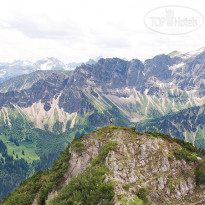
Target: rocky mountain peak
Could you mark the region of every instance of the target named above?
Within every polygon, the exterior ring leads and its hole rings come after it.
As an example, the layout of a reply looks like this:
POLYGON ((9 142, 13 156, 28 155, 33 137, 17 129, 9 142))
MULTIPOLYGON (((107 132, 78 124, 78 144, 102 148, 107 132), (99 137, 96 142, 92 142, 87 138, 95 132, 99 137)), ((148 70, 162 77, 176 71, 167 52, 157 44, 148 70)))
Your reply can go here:
POLYGON ((163 55, 158 55, 151 59, 146 60, 144 64, 145 68, 145 75, 147 79, 150 78, 156 78, 161 81, 164 82, 171 81, 172 71, 168 67, 181 62, 181 59, 178 57, 171 58, 169 55, 161 54, 163 55))
POLYGON ((53 57, 49 57, 42 59, 37 61, 37 62, 34 63, 34 67, 36 67, 38 71, 39 70, 62 70, 66 69, 66 65, 58 59, 53 57))
POLYGON ((120 88, 130 86, 136 86, 138 85, 142 87, 143 85, 143 78, 144 80, 143 73, 144 67, 141 61, 135 59, 131 61, 127 61, 119 58, 101 58, 96 64, 92 65, 88 65, 84 64, 76 68, 76 69, 71 77, 71 81, 81 86, 85 85, 88 81, 94 83, 95 86, 100 86, 103 88, 120 88))

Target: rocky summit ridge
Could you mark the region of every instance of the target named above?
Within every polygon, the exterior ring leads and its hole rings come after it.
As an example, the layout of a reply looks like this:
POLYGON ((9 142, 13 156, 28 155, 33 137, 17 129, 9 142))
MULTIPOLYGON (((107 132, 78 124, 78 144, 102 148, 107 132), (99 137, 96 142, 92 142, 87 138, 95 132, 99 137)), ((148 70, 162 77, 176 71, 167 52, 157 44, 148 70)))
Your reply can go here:
POLYGON ((67 204, 95 205, 106 204, 124 205, 145 204, 205 204, 205 170, 205 153, 192 146, 191 144, 178 139, 171 138, 170 136, 157 133, 137 133, 134 128, 114 126, 104 127, 83 137, 77 138, 69 145, 54 164, 52 168, 44 172, 40 171, 25 181, 11 194, 6 197, 2 203, 8 205, 12 204, 35 205, 45 204, 50 205, 58 204, 62 205, 67 204))

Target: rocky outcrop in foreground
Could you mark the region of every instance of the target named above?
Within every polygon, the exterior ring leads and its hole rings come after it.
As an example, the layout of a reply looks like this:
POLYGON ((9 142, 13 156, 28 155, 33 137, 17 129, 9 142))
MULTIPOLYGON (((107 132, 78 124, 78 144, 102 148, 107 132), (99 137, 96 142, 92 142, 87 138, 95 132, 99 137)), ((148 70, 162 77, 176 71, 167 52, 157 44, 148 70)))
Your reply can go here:
POLYGON ((201 204, 205 203, 205 195, 204 184, 205 180, 204 163, 204 152, 198 150, 190 144, 158 133, 139 133, 130 128, 114 126, 102 128, 82 138, 74 140, 61 155, 54 165, 52 169, 42 173, 41 172, 28 179, 12 194, 5 199, 3 204, 12 204, 12 200, 19 204, 18 200, 22 199, 25 192, 29 192, 31 188, 27 185, 31 183, 36 192, 32 192, 32 197, 29 202, 23 204, 108 204, 117 204, 115 205, 127 204, 201 204), (99 176, 96 180, 95 175, 99 176))

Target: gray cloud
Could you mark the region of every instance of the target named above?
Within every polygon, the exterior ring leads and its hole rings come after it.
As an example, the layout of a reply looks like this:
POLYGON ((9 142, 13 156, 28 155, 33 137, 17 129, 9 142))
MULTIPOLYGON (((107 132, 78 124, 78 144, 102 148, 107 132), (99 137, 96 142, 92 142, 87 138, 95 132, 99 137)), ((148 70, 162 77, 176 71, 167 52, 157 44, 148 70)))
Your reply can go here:
MULTIPOLYGON (((51 0, 53 1, 45 0, 20 0, 16 1, 8 0, 2 3, 0 9, 0 43, 1 47, 0 54, 0 61, 12 61, 16 59, 21 59, 36 60, 43 57, 50 56, 54 56, 63 60, 66 62, 71 61, 82 61, 99 56, 109 57, 116 56, 129 59, 134 58, 144 59, 152 57, 160 53, 168 53, 174 50, 179 50, 183 51, 194 50, 204 46, 204 40, 205 25, 195 32, 179 36, 166 36, 149 30, 144 24, 144 17, 147 12, 157 6, 164 5, 164 1, 158 0, 154 2, 150 0, 145 1, 127 0, 105 0, 101 1, 91 0, 51 0)), ((201 0, 194 2, 182 0, 180 4, 185 4, 192 8, 200 10, 201 13, 205 13, 205 2, 201 0)), ((167 0, 166 5, 174 2, 178 4, 177 0, 167 0)))

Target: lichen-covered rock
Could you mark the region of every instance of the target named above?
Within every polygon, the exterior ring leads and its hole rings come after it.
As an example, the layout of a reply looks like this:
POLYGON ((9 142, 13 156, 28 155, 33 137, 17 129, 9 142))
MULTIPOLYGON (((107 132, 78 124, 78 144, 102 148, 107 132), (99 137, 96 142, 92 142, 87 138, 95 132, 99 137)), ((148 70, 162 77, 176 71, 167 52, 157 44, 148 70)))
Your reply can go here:
MULTIPOLYGON (((177 204, 184 203, 189 204, 186 199, 192 197, 194 201, 198 193, 196 195, 196 183, 194 171, 196 164, 195 162, 188 162, 183 159, 179 160, 175 157, 174 152, 177 149, 181 149, 180 145, 176 143, 169 143, 166 139, 160 138, 155 138, 151 136, 143 134, 139 134, 127 129, 123 130, 122 128, 115 129, 109 128, 103 128, 99 131, 92 134, 82 139, 87 149, 80 154, 71 150, 71 156, 70 163, 66 177, 66 184, 68 183, 72 176, 84 171, 87 166, 89 166, 91 160, 98 155, 103 144, 109 141, 118 141, 117 149, 110 151, 106 158, 105 165, 109 168, 109 173, 106 175, 105 182, 113 181, 115 188, 115 196, 113 200, 115 205, 125 204, 123 201, 129 201, 135 203, 136 197, 141 188, 145 189, 148 200, 153 204, 177 204)), ((203 191, 201 186, 199 193, 203 191)))

